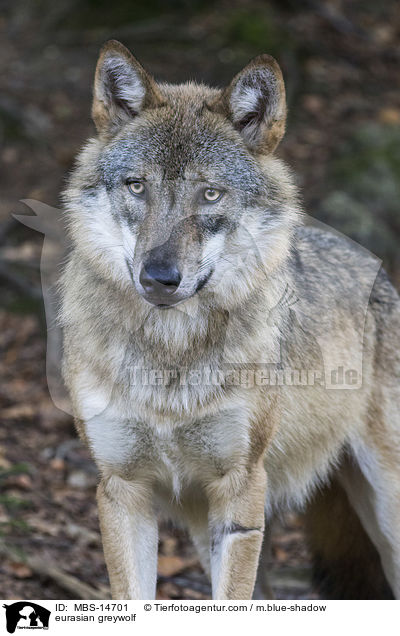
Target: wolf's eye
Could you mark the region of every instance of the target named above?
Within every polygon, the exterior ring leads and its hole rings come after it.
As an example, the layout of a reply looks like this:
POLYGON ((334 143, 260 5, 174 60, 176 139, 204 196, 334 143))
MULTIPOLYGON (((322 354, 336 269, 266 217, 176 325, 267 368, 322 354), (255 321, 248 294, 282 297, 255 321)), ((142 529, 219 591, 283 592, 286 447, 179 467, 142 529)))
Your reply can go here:
POLYGON ((128 188, 131 193, 135 195, 141 195, 145 192, 145 187, 143 183, 138 181, 131 181, 127 183, 128 188))
POLYGON ((219 200, 222 196, 223 192, 219 190, 212 188, 207 188, 204 192, 204 199, 209 202, 213 203, 219 200))

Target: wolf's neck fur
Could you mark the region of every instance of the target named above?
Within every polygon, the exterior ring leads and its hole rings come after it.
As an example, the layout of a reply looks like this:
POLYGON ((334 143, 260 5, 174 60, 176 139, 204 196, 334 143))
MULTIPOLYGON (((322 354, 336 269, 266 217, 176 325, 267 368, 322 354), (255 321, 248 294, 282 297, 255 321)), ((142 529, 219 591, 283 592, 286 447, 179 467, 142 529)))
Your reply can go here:
MULTIPOLYGON (((111 323, 116 337, 118 331, 137 361, 149 368, 160 369, 175 367, 200 367, 220 364, 223 360, 239 364, 263 359, 269 348, 275 347, 278 335, 273 325, 267 326, 267 319, 271 309, 275 311, 288 279, 285 257, 264 282, 263 286, 250 290, 242 302, 228 309, 216 303, 212 295, 205 295, 200 299, 193 297, 178 307, 165 310, 153 308, 134 293, 132 289, 117 289, 104 281, 108 289, 107 293, 99 290, 98 298, 92 299, 93 311, 99 312, 97 301, 107 298, 107 321, 101 320, 102 327, 109 330, 111 323), (265 339, 260 338, 260 332, 265 333, 265 339), (259 351, 261 342, 264 350, 259 351)), ((275 315, 274 323, 279 323, 279 316, 275 315)))

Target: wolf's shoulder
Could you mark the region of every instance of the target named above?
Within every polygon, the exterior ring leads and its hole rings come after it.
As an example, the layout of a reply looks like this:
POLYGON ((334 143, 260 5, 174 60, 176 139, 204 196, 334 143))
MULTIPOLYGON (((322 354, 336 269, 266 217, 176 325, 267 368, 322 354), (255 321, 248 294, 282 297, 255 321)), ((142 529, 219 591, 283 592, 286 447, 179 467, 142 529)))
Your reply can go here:
POLYGON ((289 260, 292 277, 299 294, 311 301, 317 299, 324 299, 325 304, 340 306, 344 304, 348 308, 368 299, 370 303, 390 303, 398 306, 400 302, 399 297, 382 266, 381 261, 373 254, 347 237, 331 231, 309 226, 304 226, 297 229, 295 233, 289 260))
POLYGON ((369 251, 346 236, 330 231, 311 226, 300 226, 295 232, 290 256, 292 268, 296 273, 297 269, 300 274, 308 270, 322 276, 326 274, 346 275, 356 279, 366 273, 369 279, 371 271, 378 272, 381 261, 369 251))
POLYGON ((294 250, 299 252, 300 257, 304 260, 309 260, 318 256, 321 261, 334 256, 351 258, 351 260, 359 258, 371 258, 376 260, 376 257, 361 246, 353 241, 348 237, 337 233, 329 229, 324 229, 307 225, 296 228, 293 245, 294 250))

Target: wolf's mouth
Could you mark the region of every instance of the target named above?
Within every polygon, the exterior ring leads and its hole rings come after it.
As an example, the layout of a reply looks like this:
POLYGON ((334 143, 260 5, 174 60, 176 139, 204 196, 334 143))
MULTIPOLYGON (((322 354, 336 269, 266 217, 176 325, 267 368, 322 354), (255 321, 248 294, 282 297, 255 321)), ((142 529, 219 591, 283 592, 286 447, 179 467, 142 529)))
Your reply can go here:
POLYGON ((174 298, 174 294, 163 297, 156 297, 148 295, 147 296, 142 294, 142 297, 149 303, 155 306, 160 309, 167 309, 178 305, 192 297, 202 289, 203 289, 211 277, 213 273, 214 269, 211 269, 198 283, 194 292, 188 296, 178 296, 174 298))

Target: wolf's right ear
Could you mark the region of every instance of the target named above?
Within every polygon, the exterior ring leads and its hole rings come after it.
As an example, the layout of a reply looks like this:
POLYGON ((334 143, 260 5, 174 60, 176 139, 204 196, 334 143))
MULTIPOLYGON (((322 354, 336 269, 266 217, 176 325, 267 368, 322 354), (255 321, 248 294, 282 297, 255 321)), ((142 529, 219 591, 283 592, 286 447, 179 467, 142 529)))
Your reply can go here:
POLYGON ((94 83, 92 114, 93 120, 100 135, 109 136, 116 132, 121 125, 133 119, 145 108, 152 108, 162 105, 163 101, 156 84, 154 80, 128 50, 122 44, 115 40, 111 40, 105 44, 101 51, 97 64, 94 83))

